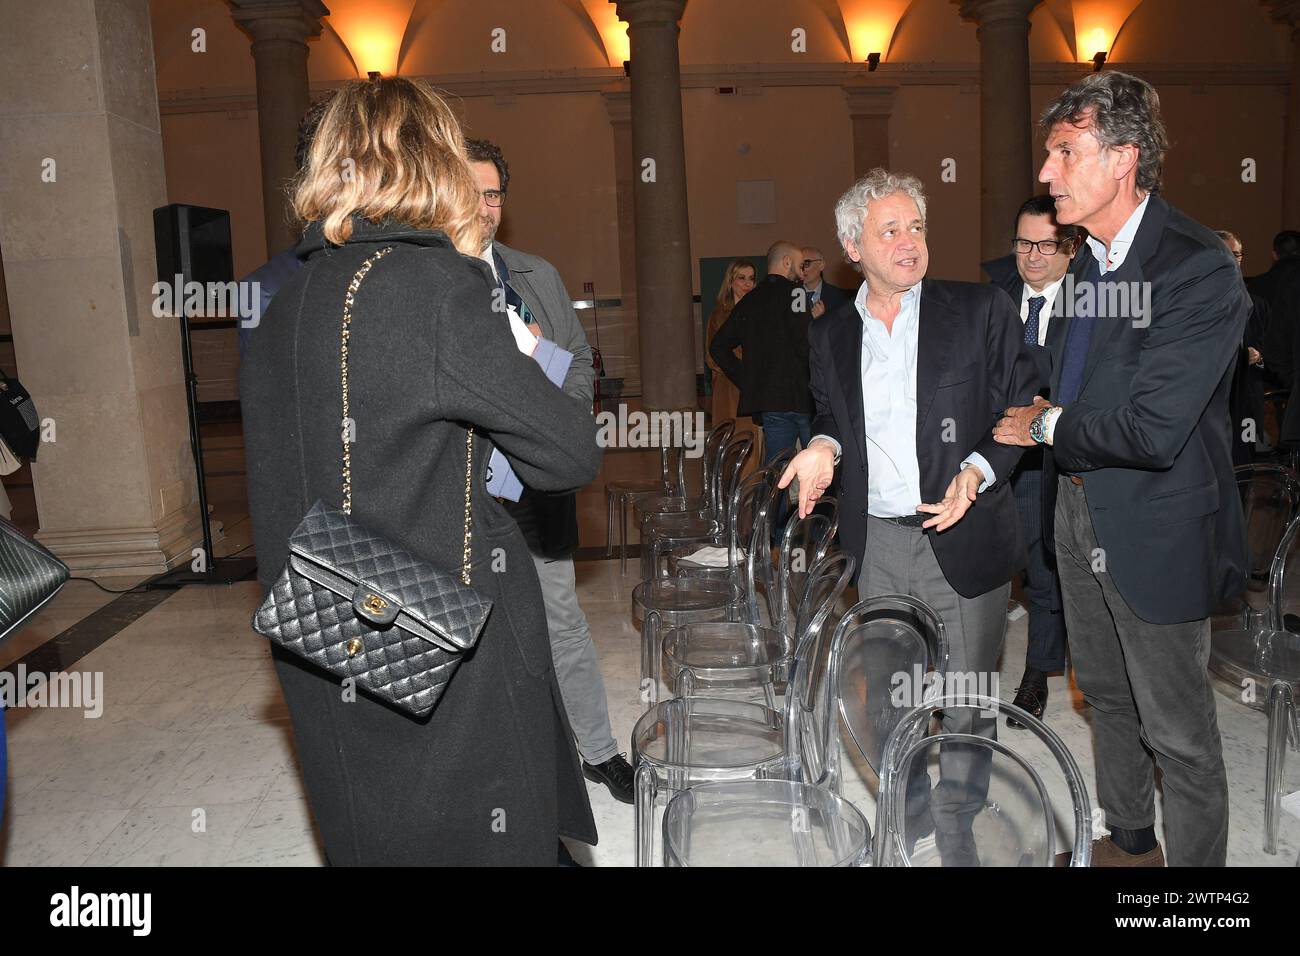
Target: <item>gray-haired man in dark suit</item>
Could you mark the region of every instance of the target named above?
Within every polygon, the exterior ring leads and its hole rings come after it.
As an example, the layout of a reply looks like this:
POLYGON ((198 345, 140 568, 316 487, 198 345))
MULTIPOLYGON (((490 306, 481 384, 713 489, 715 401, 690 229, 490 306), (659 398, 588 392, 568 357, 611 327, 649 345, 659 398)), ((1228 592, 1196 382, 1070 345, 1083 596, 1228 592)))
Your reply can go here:
POLYGON ((1222 600, 1239 595, 1246 583, 1246 536, 1233 470, 1228 402, 1233 366, 1247 320, 1248 298, 1234 259, 1216 235, 1169 205, 1158 194, 1167 139, 1155 90, 1140 78, 1108 70, 1091 75, 1067 90, 1042 114, 1048 156, 1038 176, 1055 198, 1057 221, 1081 226, 1090 233, 1071 278, 1075 292, 1063 337, 1054 355, 1050 400, 1008 410, 993 434, 1000 443, 1046 446, 1044 494, 1050 510, 1074 675, 1089 705, 1097 759, 1097 796, 1111 834, 1094 845, 1093 866, 1162 866, 1165 858, 1155 834, 1153 754, 1162 774, 1165 837, 1171 866, 1222 866, 1226 861, 1228 791, 1213 693, 1206 670, 1210 647, 1209 615, 1222 600))

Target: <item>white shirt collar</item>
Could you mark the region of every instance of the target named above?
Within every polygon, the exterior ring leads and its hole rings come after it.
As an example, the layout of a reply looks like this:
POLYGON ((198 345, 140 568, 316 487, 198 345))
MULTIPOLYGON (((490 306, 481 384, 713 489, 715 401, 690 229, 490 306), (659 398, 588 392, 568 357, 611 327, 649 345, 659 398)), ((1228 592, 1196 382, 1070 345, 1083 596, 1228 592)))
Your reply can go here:
POLYGON ((1151 193, 1147 193, 1111 242, 1109 252, 1104 244, 1089 234, 1087 242, 1100 267, 1103 274, 1116 270, 1122 265, 1133 242, 1149 201, 1151 193))
POLYGON ((1064 280, 1064 275, 1045 286, 1041 292, 1034 292, 1028 282, 1023 282, 1022 305, 1026 304, 1030 298, 1037 296, 1046 297, 1045 310, 1050 310, 1064 280))
MULTIPOLYGON (((869 291, 867 281, 864 279, 855 298, 855 304, 861 318, 865 322, 869 315, 866 305, 869 291)), ((900 314, 907 310, 915 299, 919 297, 922 281, 919 282, 905 291, 900 301, 900 314)))
POLYGON ((497 271, 494 254, 494 243, 490 243, 479 253, 478 257, 488 265, 495 279, 499 282, 500 278, 497 271))

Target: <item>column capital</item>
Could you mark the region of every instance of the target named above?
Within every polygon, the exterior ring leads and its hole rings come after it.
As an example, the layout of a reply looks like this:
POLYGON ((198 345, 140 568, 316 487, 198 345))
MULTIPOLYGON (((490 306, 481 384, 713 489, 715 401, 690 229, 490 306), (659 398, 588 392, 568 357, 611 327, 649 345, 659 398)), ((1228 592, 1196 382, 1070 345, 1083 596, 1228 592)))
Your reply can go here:
POLYGON ((631 94, 625 89, 609 89, 601 92, 602 97, 610 123, 614 125, 630 123, 631 119, 631 94))
POLYGON ((882 85, 866 85, 857 84, 844 86, 843 90, 848 106, 850 117, 891 117, 894 104, 894 96, 897 86, 892 84, 882 85))
POLYGON ((233 19, 250 34, 254 41, 281 40, 304 42, 309 38, 321 36, 322 18, 329 15, 329 11, 321 0, 231 0, 233 19))
POLYGON ((1291 26, 1293 33, 1293 38, 1300 40, 1300 0, 1261 0, 1268 7, 1273 19, 1287 23, 1291 26))
POLYGON ((617 16, 631 27, 636 27, 656 23, 671 23, 676 25, 684 13, 686 0, 608 0, 616 5, 617 16))
POLYGON ((1010 20, 1027 22, 1029 14, 1042 0, 955 0, 960 3, 959 13, 963 19, 973 20, 981 26, 985 26, 994 22, 1010 20))

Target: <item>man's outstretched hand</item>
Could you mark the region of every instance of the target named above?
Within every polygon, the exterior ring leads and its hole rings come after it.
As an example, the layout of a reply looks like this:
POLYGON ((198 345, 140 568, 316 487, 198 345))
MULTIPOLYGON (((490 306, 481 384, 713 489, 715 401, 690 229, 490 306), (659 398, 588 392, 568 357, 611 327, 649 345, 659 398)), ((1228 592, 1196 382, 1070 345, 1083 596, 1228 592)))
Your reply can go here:
POLYGON ((791 460, 779 482, 779 488, 786 489, 796 476, 799 481, 799 518, 806 517, 813 509, 815 503, 830 485, 834 475, 834 448, 829 442, 814 440, 791 460))
POLYGON ((984 480, 983 472, 978 466, 971 464, 961 470, 950 483, 941 502, 934 504, 921 503, 916 506, 917 511, 936 515, 922 523, 924 528, 935 528, 936 532, 943 532, 960 521, 976 498, 979 487, 984 480))

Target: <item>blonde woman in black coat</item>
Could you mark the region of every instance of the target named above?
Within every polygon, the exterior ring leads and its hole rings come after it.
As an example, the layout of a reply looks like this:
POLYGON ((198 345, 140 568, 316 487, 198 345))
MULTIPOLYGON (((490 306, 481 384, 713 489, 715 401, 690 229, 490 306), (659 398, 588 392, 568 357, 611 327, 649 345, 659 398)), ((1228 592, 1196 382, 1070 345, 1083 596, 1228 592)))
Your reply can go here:
POLYGON ((288 536, 315 499, 340 504, 342 467, 340 333, 345 292, 362 262, 388 246, 355 294, 349 346, 350 411, 356 427, 351 459, 354 518, 444 570, 457 571, 462 556, 466 429, 474 425, 472 585, 494 603, 486 627, 430 716, 417 720, 362 693, 345 693, 338 680, 287 652, 274 652, 311 808, 332 865, 555 865, 559 834, 595 844, 594 824, 553 671, 539 586, 529 553, 516 524, 484 488, 491 443, 502 449, 527 487, 566 491, 593 481, 601 459, 590 409, 552 385, 535 362, 518 351, 503 314, 492 310, 490 275, 484 262, 465 256, 478 247, 477 193, 457 119, 442 99, 422 82, 392 78, 354 82, 340 91, 326 111, 295 194, 295 210, 308 225, 298 251, 305 264, 277 294, 251 340, 240 378, 251 506, 262 587, 268 588, 286 560, 288 536))

